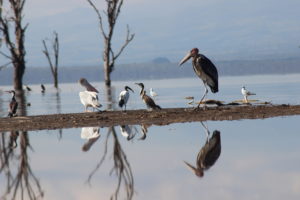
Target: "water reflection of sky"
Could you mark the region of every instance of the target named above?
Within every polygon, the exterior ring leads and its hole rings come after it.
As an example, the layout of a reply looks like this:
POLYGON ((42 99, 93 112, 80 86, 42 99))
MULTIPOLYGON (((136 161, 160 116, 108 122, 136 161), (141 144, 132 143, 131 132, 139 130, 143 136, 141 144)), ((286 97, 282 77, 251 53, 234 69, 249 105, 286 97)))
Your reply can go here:
MULTIPOLYGON (((136 126, 138 133, 130 142, 120 134, 120 128, 116 127, 118 137, 130 163, 134 177, 135 191, 134 199, 199 199, 259 199, 300 199, 300 153, 299 116, 292 117, 281 117, 259 120, 221 121, 206 122, 210 131, 219 130, 221 134, 222 151, 218 160, 205 174, 203 178, 196 177, 185 165, 183 160, 195 165, 199 150, 205 144, 206 136, 204 129, 199 122, 174 124, 167 126, 152 126, 148 128, 146 140, 137 140, 141 135, 140 126, 136 126)), ((108 128, 100 128, 100 136, 87 152, 82 152, 82 146, 88 141, 81 138, 81 128, 64 129, 60 139, 59 130, 49 130, 29 132, 30 143, 34 151, 28 150, 31 166, 45 193, 45 199, 108 199, 116 187, 116 177, 108 175, 113 163, 110 149, 103 165, 95 174, 91 181, 91 187, 86 183, 88 176, 98 163, 103 153, 108 128)), ((240 86, 244 84, 250 89, 258 94, 257 97, 263 100, 281 103, 299 103, 299 74, 290 76, 283 76, 278 84, 278 76, 228 77, 223 78, 220 93, 214 96, 210 94, 209 98, 230 100, 241 99, 240 86)), ((177 107, 187 106, 186 101, 183 97, 196 94, 201 97, 203 89, 198 79, 178 79, 180 80, 150 81, 145 81, 146 86, 154 88, 159 95, 158 99, 163 107, 177 107)), ((38 92, 33 92, 27 96, 32 105, 28 110, 28 114, 56 113, 57 106, 54 102, 57 97, 54 92, 47 92, 44 97, 38 92)), ((79 101, 78 96, 79 87, 67 84, 61 86, 60 100, 61 104, 61 112, 82 112, 83 108, 79 101)), ((130 108, 144 108, 137 94, 128 106, 130 108)), ((4 192, 5 180, 1 173, 0 184, 0 195, 4 192)), ((124 83, 116 82, 116 91, 120 90, 124 83)), ((6 96, 2 95, 0 98, 4 99, 2 106, 6 106, 6 96)), ((112 147, 111 139, 108 144, 112 147)), ((132 84, 131 80, 125 84, 132 84)), ((98 88, 102 88, 99 83, 98 88)), ((15 168, 18 163, 14 163, 15 168)))
MULTIPOLYGON (((205 132, 200 123, 173 124, 169 126, 150 126, 146 140, 142 141, 135 138, 131 141, 123 138, 117 128, 119 139, 131 165, 135 180, 136 199, 194 199, 200 196, 206 199, 280 199, 284 198, 297 200, 300 196, 300 171, 299 146, 300 136, 297 132, 299 117, 286 117, 261 120, 247 120, 228 122, 207 122, 208 126, 211 131, 216 129, 221 131, 222 150, 220 158, 205 174, 203 178, 196 177, 184 164, 184 160, 194 164, 198 153, 206 138, 205 132)), ((107 132, 107 128, 101 128, 101 138, 91 147, 89 152, 83 152, 81 148, 85 141, 80 138, 81 129, 69 129, 63 130, 62 140, 57 138, 57 131, 30 132, 30 139, 34 152, 29 151, 31 165, 45 192, 45 199, 99 199, 108 199, 115 186, 115 179, 108 175, 113 161, 109 155, 104 164, 92 179, 92 187, 85 183, 88 176, 100 159, 103 152, 104 139, 107 132)))

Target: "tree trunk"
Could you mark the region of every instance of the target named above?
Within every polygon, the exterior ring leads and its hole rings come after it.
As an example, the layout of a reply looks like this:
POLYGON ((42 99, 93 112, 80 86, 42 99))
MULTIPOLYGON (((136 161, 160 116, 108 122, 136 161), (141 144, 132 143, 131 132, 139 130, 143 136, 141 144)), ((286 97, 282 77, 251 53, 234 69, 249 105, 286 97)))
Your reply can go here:
POLYGON ((25 69, 25 64, 23 63, 17 63, 15 64, 14 65, 14 89, 17 91, 21 91, 23 90, 22 86, 23 88, 23 83, 22 79, 25 69))
POLYGON ((110 40, 105 40, 104 43, 105 41, 104 53, 103 57, 104 63, 104 73, 105 85, 107 86, 111 86, 111 82, 110 75, 111 71, 110 66, 110 48, 111 48, 110 44, 110 40))
POLYGON ((111 86, 110 73, 109 64, 106 62, 104 62, 104 70, 105 84, 107 86, 111 86))
POLYGON ((54 74, 53 73, 54 82, 54 86, 57 90, 58 88, 58 77, 57 68, 54 74))

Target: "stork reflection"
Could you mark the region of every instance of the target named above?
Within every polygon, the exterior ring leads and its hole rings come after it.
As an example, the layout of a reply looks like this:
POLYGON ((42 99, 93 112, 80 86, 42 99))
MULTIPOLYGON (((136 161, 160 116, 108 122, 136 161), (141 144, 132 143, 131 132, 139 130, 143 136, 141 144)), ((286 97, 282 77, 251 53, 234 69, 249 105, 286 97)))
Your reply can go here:
POLYGON ((100 135, 100 128, 98 127, 83 127, 81 131, 81 137, 82 139, 86 139, 87 141, 82 147, 82 151, 87 152, 85 151, 89 151, 89 150, 94 143, 99 139, 100 135))
POLYGON ((196 164, 196 168, 192 165, 185 161, 184 162, 187 166, 188 168, 192 170, 195 175, 199 177, 203 177, 204 176, 204 172, 214 165, 218 159, 221 153, 221 142, 220 131, 216 130, 214 130, 214 131, 211 137, 210 138, 210 133, 207 127, 201 121, 201 123, 205 129, 207 135, 206 138, 206 142, 202 148, 200 150, 197 156, 196 164))

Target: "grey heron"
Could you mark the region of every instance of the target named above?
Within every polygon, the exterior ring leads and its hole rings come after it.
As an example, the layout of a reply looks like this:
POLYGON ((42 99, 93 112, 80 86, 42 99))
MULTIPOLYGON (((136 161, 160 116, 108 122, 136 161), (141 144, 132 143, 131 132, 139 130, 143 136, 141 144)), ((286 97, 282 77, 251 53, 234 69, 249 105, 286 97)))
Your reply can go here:
POLYGON ((185 63, 185 62, 191 58, 192 58, 192 63, 194 71, 199 78, 203 81, 205 87, 205 91, 199 103, 197 108, 198 108, 208 92, 207 85, 210 87, 212 93, 217 93, 218 91, 218 73, 217 69, 213 63, 207 57, 202 54, 200 54, 198 48, 193 48, 180 62, 179 64, 180 66, 185 63))
POLYGON ((94 109, 98 109, 102 106, 99 102, 98 97, 98 90, 91 85, 85 78, 81 78, 79 81, 80 84, 84 87, 85 87, 86 91, 80 92, 79 93, 80 100, 82 104, 83 104, 85 108, 85 112, 89 111, 87 109, 88 107, 92 107, 94 109))
POLYGON ((153 99, 147 95, 146 96, 146 91, 144 89, 144 84, 142 83, 134 83, 140 86, 141 87, 140 96, 143 101, 146 105, 149 110, 161 110, 161 107, 155 103, 153 99))
POLYGON ((126 112, 126 107, 130 94, 129 95, 129 90, 133 92, 134 94, 134 92, 130 87, 126 86, 125 86, 124 90, 120 92, 119 97, 119 107, 121 107, 122 108, 124 106, 126 112))

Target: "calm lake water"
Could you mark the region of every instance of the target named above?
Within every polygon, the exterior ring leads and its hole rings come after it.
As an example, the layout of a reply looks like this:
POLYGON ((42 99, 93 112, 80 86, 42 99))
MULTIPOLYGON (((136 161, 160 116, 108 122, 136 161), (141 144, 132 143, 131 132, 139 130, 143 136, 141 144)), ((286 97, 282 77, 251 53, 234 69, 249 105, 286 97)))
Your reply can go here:
MULTIPOLYGON (((12 150, 9 159, 9 167, 4 167, 5 159, 2 154, 0 163, 2 168, 0 176, 0 199, 4 198, 8 185, 12 186, 6 199, 11 199, 16 187, 19 200, 21 193, 21 187, 16 185, 15 178, 20 169, 31 169, 29 176, 29 182, 36 195, 40 189, 44 194, 43 199, 109 199, 117 187, 118 177, 114 171, 110 174, 116 160, 116 154, 122 158, 126 157, 131 169, 133 179, 125 179, 134 184, 134 199, 208 199, 300 199, 300 143, 299 124, 300 116, 252 120, 226 121, 209 121, 204 123, 212 135, 215 130, 219 130, 221 137, 221 154, 213 166, 204 172, 204 177, 198 177, 185 165, 185 161, 195 166, 199 151, 206 143, 206 131, 200 122, 173 124, 166 126, 153 126, 147 127, 146 137, 143 141, 142 127, 138 125, 131 127, 135 135, 130 141, 122 135, 119 126, 114 127, 116 135, 110 132, 110 128, 94 127, 96 133, 87 140, 86 128, 77 128, 58 130, 47 130, 27 132, 24 137, 19 136, 16 142, 18 146, 12 150), (89 176, 97 166, 105 152, 107 143, 107 154, 101 166, 93 175, 88 183, 89 176), (28 156, 28 163, 23 160, 28 156)), ((264 101, 270 101, 275 104, 300 104, 300 75, 224 77, 220 77, 220 92, 216 94, 209 93, 208 98, 230 102, 234 100, 242 99, 240 90, 243 85, 257 95, 249 98, 264 101)), ((58 113, 82 112, 84 109, 79 100, 78 93, 82 88, 77 84, 61 84, 59 94, 50 85, 46 85, 46 93, 42 96, 39 85, 30 86, 33 91, 26 93, 26 101, 32 105, 27 108, 27 115, 32 115, 58 113)), ((188 107, 186 96, 194 96, 197 101, 202 96, 203 88, 202 82, 198 78, 186 79, 152 80, 143 81, 148 93, 151 86, 158 94, 155 100, 162 107, 188 107)), ((136 90, 128 102, 128 109, 136 109, 145 108, 139 97, 139 89, 132 80, 125 82, 113 82, 114 89, 113 96, 117 96, 125 84, 136 90)), ((0 116, 6 116, 10 96, 4 93, 0 93, 0 116)), ((93 83, 100 91, 100 101, 106 108, 107 104, 103 83, 93 83)), ((8 146, 10 133, 1 133, 0 151, 8 146)), ((126 199, 124 182, 122 182, 118 199, 126 199)), ((24 199, 30 199, 27 194, 25 183, 23 181, 24 199)), ((5 85, 1 90, 10 89, 5 85)))

